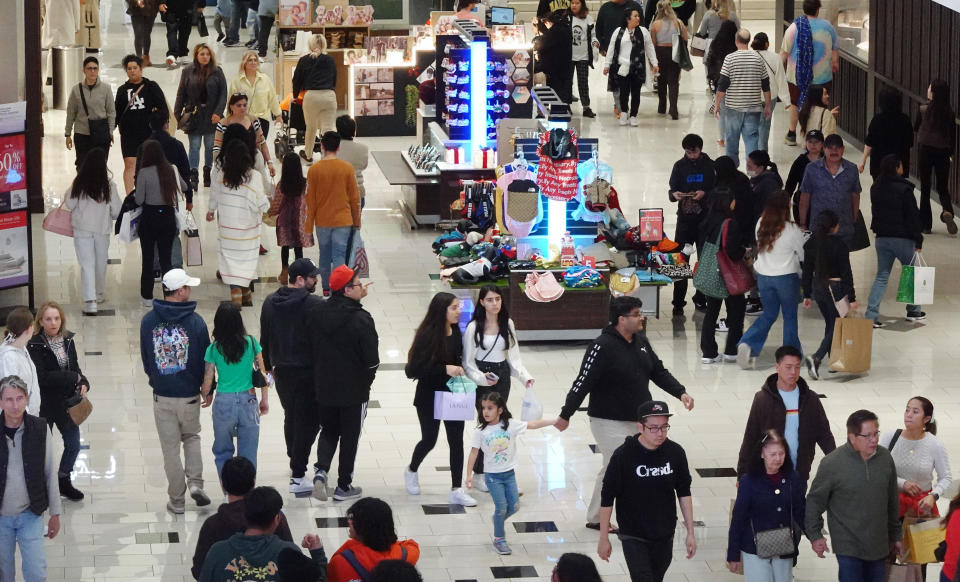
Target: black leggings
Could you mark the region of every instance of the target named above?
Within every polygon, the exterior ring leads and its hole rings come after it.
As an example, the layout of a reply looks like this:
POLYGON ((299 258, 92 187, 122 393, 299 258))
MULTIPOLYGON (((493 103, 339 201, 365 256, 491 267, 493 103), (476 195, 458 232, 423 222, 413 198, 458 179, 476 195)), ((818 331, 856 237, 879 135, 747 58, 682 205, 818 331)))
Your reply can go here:
POLYGON ((283 268, 287 268, 289 264, 289 252, 291 248, 294 250, 295 258, 299 259, 303 258, 303 247, 299 247, 281 246, 281 260, 283 268))
POLYGON ((920 145, 918 155, 918 170, 920 182, 920 210, 922 225, 925 230, 932 230, 931 189, 932 185, 931 174, 935 174, 939 198, 943 212, 953 212, 949 189, 950 157, 951 153, 950 149, 920 145))
POLYGON ((142 205, 143 211, 140 221, 138 233, 141 245, 142 265, 140 290, 142 299, 152 299, 154 284, 154 248, 156 244, 162 274, 171 269, 171 261, 173 241, 177 235, 177 228, 174 207, 165 205, 142 205))
POLYGON ((414 448, 409 467, 411 471, 417 472, 425 457, 435 447, 439 434, 440 424, 443 422, 446 434, 450 457, 449 461, 450 465, 452 488, 459 488, 463 483, 463 471, 464 461, 463 438, 465 425, 464 421, 442 421, 434 419, 432 402, 429 406, 420 406, 416 407, 421 433, 421 439, 414 448))
POLYGON ((140 56, 149 55, 151 47, 151 35, 154 25, 156 16, 131 15, 131 22, 134 34, 135 55, 140 56))

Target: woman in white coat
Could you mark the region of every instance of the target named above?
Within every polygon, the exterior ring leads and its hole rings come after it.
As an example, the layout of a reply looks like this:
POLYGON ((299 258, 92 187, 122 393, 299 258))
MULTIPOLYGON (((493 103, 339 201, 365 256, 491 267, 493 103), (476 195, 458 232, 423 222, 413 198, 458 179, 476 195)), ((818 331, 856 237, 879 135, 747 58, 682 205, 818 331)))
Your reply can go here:
POLYGON ((653 75, 659 72, 658 62, 654 46, 649 31, 640 25, 641 19, 639 9, 626 10, 624 24, 613 32, 606 53, 603 74, 609 75, 608 89, 619 88, 620 112, 619 125, 638 126, 637 115, 639 109, 640 93, 645 83, 649 82, 652 88, 653 75))
POLYGON ((34 316, 27 307, 16 307, 7 315, 5 336, 0 347, 0 378, 14 375, 19 377, 26 383, 29 395, 27 409, 28 413, 35 416, 39 414, 41 400, 38 377, 35 365, 26 348, 27 344, 34 334, 34 316))

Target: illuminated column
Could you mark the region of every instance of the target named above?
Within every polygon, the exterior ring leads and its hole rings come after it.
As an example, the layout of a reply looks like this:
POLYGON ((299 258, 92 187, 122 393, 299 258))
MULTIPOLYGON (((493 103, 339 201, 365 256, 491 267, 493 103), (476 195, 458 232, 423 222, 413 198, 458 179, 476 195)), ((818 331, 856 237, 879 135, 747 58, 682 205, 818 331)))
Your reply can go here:
POLYGON ((486 147, 487 143, 487 100, 486 96, 487 80, 487 61, 488 45, 485 40, 472 40, 470 44, 470 147, 467 148, 466 157, 472 161, 473 148, 486 147))

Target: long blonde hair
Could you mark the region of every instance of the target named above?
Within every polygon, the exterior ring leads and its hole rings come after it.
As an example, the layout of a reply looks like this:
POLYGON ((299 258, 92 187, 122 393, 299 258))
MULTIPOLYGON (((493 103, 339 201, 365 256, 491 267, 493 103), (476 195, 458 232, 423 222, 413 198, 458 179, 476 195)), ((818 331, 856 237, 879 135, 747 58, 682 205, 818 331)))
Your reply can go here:
POLYGON ((718 15, 721 19, 725 20, 729 19, 731 12, 731 7, 730 0, 713 0, 714 3, 713 6, 716 11, 718 15))
POLYGON ((675 12, 672 7, 671 0, 658 0, 656 7, 656 14, 654 20, 665 20, 669 19, 673 22, 679 32, 680 24, 675 12))

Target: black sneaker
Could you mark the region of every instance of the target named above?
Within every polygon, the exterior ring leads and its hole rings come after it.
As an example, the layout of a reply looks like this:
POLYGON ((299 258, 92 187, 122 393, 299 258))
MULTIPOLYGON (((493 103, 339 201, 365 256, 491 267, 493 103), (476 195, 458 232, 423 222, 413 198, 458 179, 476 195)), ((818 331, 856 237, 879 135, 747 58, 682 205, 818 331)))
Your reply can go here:
POLYGON ((582 116, 588 118, 595 118, 596 114, 594 113, 590 107, 585 107, 582 112, 582 116))
POLYGON ((333 495, 333 499, 339 501, 343 501, 362 498, 362 488, 350 485, 345 489, 338 486, 333 495))
POLYGON ((695 311, 700 312, 706 312, 707 308, 706 302, 702 303, 698 303, 696 302, 694 303, 695 307, 695 311))
POLYGON ((225 38, 226 35, 225 34, 221 32, 222 33, 218 33, 216 41, 217 43, 221 43, 225 38))
POLYGON ((797 146, 796 131, 788 131, 784 139, 784 144, 791 146, 797 146))
POLYGON ((819 380, 820 376, 819 367, 822 360, 814 356, 806 356, 805 360, 808 371, 811 378, 815 380, 819 380))
POLYGON ((763 313, 763 308, 762 303, 750 303, 747 307, 744 314, 751 316, 757 316, 763 313))
POLYGON ((886 324, 878 320, 874 320, 873 323, 873 328, 875 329, 879 329, 884 328, 886 324))
POLYGON ((927 314, 925 312, 921 312, 918 314, 912 315, 908 315, 905 319, 910 322, 915 322, 924 320, 927 318, 927 314))
POLYGON ((257 45, 257 41, 256 39, 252 39, 243 45, 248 48, 252 48, 257 45))
POLYGON ((224 47, 230 48, 243 46, 239 41, 239 40, 235 41, 225 41, 223 44, 224 47))
POLYGON ((61 496, 73 501, 80 501, 84 499, 84 494, 73 486, 70 477, 66 476, 67 477, 59 477, 59 491, 61 496))

